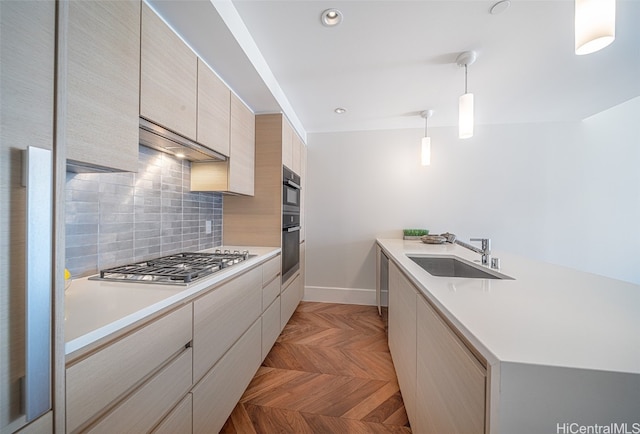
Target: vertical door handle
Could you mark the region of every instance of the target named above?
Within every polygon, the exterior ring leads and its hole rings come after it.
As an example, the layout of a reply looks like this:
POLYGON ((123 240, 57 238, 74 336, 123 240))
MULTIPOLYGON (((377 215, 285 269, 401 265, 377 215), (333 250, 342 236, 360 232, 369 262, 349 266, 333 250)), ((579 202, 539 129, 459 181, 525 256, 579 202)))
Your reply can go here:
POLYGON ((28 423, 51 409, 51 366, 52 270, 52 189, 52 151, 30 146, 23 153, 23 185, 26 189, 26 268, 25 284, 26 288, 25 311, 25 376, 23 380, 23 409, 28 423))

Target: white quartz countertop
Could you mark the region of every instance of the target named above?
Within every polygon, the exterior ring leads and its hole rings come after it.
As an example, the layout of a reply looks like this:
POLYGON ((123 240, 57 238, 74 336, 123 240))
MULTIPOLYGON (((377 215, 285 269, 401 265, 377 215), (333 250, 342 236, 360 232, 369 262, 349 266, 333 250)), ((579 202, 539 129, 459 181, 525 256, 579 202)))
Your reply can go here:
POLYGON ((417 241, 390 239, 377 239, 378 243, 391 259, 407 274, 420 290, 482 354, 490 364, 509 362, 632 373, 640 373, 640 286, 630 283, 524 258, 495 250, 492 255, 501 259, 501 273, 510 276, 516 280, 452 278, 432 276, 408 258, 406 254, 451 255, 480 262, 480 255, 459 246, 450 244, 430 245, 417 241))
MULTIPOLYGON (((250 254, 256 256, 186 286, 139 283, 97 281, 86 278, 74 279, 65 293, 65 354, 69 354, 89 346, 113 334, 170 306, 177 305, 216 284, 275 256, 280 253, 280 248, 270 247, 250 247, 222 246, 215 249, 249 250, 250 254)), ((213 248, 203 252, 213 252, 213 248)))

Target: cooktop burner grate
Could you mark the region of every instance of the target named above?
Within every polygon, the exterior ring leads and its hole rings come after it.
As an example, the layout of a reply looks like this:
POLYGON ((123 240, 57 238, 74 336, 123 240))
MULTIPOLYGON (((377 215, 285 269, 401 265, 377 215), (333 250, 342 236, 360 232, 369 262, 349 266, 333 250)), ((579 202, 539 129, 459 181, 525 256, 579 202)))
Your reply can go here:
POLYGON ((100 271, 99 277, 95 276, 89 279, 94 280, 126 281, 152 283, 175 284, 185 285, 223 269, 229 266, 243 261, 249 258, 248 251, 241 252, 237 251, 232 252, 227 251, 223 252, 217 251, 213 253, 179 253, 141 262, 108 268, 100 271))

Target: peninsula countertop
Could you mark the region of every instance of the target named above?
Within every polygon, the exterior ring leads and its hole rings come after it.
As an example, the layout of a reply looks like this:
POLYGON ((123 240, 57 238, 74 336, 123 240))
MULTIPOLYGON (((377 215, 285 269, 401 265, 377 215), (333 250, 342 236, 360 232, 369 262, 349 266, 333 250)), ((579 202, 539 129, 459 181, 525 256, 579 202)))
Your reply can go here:
POLYGON ((386 254, 410 279, 418 288, 487 360, 490 365, 506 362, 640 374, 640 286, 626 282, 537 261, 494 250, 494 256, 501 259, 501 272, 514 280, 505 280, 434 277, 408 258, 407 254, 456 256, 479 263, 480 255, 462 247, 446 243, 441 245, 427 245, 418 240, 378 239, 378 243, 386 254))
MULTIPOLYGON (((97 281, 86 278, 74 279, 65 294, 65 354, 69 355, 93 345, 106 338, 155 314, 192 298, 211 287, 240 273, 256 266, 278 255, 281 250, 275 247, 250 247, 242 246, 242 250, 247 249, 254 257, 187 285, 170 285, 139 283, 97 281)), ((236 249, 236 246, 223 246, 216 249, 236 249)), ((214 248, 203 252, 213 252, 214 248)))

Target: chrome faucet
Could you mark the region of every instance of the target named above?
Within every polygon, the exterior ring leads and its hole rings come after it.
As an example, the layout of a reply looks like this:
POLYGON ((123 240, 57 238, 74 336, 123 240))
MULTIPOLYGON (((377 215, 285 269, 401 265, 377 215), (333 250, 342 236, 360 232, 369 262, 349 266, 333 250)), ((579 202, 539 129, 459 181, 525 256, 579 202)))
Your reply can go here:
POLYGON ((459 245, 477 253, 481 254, 481 261, 482 265, 490 265, 491 259, 491 240, 488 238, 471 238, 470 241, 477 241, 481 242, 481 249, 475 246, 462 241, 458 240, 454 234, 448 233, 443 234, 449 243, 455 243, 459 245))
POLYGON ((471 250, 475 251, 481 254, 482 264, 485 265, 489 265, 491 261, 491 240, 488 238, 471 238, 470 241, 477 241, 481 242, 481 249, 474 248, 473 245, 471 250))

